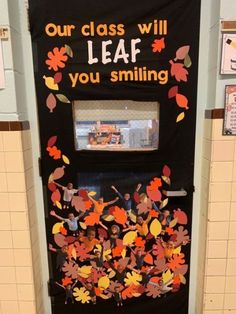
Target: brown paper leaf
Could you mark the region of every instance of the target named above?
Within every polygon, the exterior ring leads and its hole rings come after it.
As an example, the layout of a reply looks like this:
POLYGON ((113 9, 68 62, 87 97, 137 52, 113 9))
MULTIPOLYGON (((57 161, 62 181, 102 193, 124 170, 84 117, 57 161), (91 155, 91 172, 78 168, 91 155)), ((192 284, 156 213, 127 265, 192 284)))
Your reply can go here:
POLYGON ((65 95, 61 94, 56 94, 56 96, 58 99, 60 101, 64 103, 70 103, 70 101, 65 95))
POLYGON ((69 45, 65 45, 66 52, 69 57, 73 58, 73 52, 70 46, 69 45))

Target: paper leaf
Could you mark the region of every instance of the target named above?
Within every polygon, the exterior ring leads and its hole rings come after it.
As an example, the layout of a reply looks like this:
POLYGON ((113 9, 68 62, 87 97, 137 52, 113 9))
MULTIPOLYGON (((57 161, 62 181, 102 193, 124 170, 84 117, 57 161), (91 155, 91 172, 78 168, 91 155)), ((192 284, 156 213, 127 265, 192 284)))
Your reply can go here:
POLYGON ((87 229, 87 225, 83 222, 79 222, 79 224, 83 230, 86 230, 87 229))
POLYGON ((70 103, 70 101, 65 95, 61 94, 56 94, 56 96, 58 99, 60 101, 64 103, 70 103))
POLYGON ((181 274, 179 274, 179 276, 181 283, 185 285, 186 283, 186 278, 181 274))
POLYGON ((45 80, 45 84, 49 89, 54 90, 59 90, 58 84, 55 84, 54 82, 54 78, 52 77, 46 77, 44 74, 43 79, 45 80))
POLYGON ((165 207, 168 203, 168 198, 167 198, 161 202, 159 209, 161 209, 165 207))
POLYGON ((175 97, 178 92, 178 86, 176 85, 177 86, 173 86, 173 87, 169 89, 168 93, 168 97, 169 99, 175 97))
POLYGON ((63 177, 64 175, 64 169, 65 167, 63 166, 61 167, 59 167, 54 170, 53 175, 53 179, 56 180, 57 180, 63 177))
POLYGON ((69 158, 67 156, 63 155, 62 154, 62 158, 65 164, 70 164, 69 158))
POLYGON ((154 237, 158 236, 161 232, 162 230, 162 226, 160 222, 159 223, 158 219, 154 219, 151 224, 150 227, 150 232, 154 237))
MULTIPOLYGON (((52 93, 50 93, 47 98, 46 101, 46 105, 52 114, 54 108, 56 107, 57 101, 55 97, 52 93)), ((53 146, 52 144, 51 146, 53 146)))
POLYGON ((124 245, 128 245, 132 244, 137 236, 137 232, 135 231, 131 231, 127 232, 123 238, 123 243, 124 245))
POLYGON ((180 254, 181 252, 181 246, 180 246, 176 248, 175 248, 173 252, 173 254, 180 254))
POLYGON ((57 140, 57 136, 54 136, 50 137, 47 143, 47 147, 51 147, 55 144, 57 140))
POLYGON ((165 176, 162 176, 163 181, 167 183, 169 186, 171 183, 170 178, 165 176))
POLYGON ((112 215, 105 215, 101 218, 104 218, 102 219, 109 222, 114 221, 114 216, 112 215))
POLYGON ((108 277, 106 276, 104 276, 100 278, 98 282, 98 287, 105 289, 107 289, 109 287, 110 283, 110 281, 108 277))
POLYGON ((87 193, 88 195, 92 197, 96 195, 97 193, 95 191, 91 191, 87 193))
POLYGON ((144 258, 145 263, 150 264, 148 265, 153 265, 153 258, 151 254, 146 254, 144 258))
POLYGON ((177 116, 176 121, 177 123, 184 119, 185 115, 185 113, 183 112, 181 113, 177 116))
POLYGON ((185 59, 185 58, 189 51, 190 47, 191 46, 186 45, 188 46, 183 46, 179 48, 176 52, 176 59, 181 60, 185 59))
POLYGON ((184 59, 184 64, 186 68, 187 68, 191 67, 192 63, 191 59, 189 55, 188 53, 184 59))
POLYGON ((178 223, 181 224, 186 225, 188 220, 186 213, 180 209, 176 209, 178 210, 174 210, 174 218, 177 218, 178 219, 178 223))
POLYGON ((56 84, 61 82, 62 78, 62 73, 61 72, 57 72, 54 76, 54 83, 56 83, 56 84))
POLYGON ((171 173, 171 172, 170 168, 166 165, 165 164, 162 170, 164 176, 169 177, 170 177, 171 173))
POLYGON ((61 209, 62 209, 62 206, 60 202, 58 201, 55 202, 55 203, 58 208, 61 209))
POLYGON ((168 269, 167 271, 162 274, 162 278, 165 285, 165 283, 170 283, 170 282, 173 278, 173 273, 170 273, 172 272, 168 269))
POLYGON ((181 94, 177 93, 176 96, 176 101, 177 105, 181 108, 185 108, 186 110, 189 109, 188 105, 188 101, 187 97, 181 94))
POLYGON ((129 216, 130 220, 134 223, 138 222, 137 221, 137 219, 136 215, 131 212, 130 211, 129 216))
POLYGON ((174 219, 169 223, 169 227, 172 228, 175 226, 176 226, 177 222, 178 224, 178 219, 176 218, 174 219))
POLYGON ((49 178, 48 179, 48 183, 51 183, 54 179, 53 174, 50 174, 49 178))
POLYGON ((64 223, 63 222, 59 222, 55 224, 54 224, 52 228, 52 234, 56 234, 60 233, 60 229, 62 228, 64 223))
POLYGON ((69 45, 65 45, 66 52, 69 57, 73 58, 73 52, 70 46, 69 45))

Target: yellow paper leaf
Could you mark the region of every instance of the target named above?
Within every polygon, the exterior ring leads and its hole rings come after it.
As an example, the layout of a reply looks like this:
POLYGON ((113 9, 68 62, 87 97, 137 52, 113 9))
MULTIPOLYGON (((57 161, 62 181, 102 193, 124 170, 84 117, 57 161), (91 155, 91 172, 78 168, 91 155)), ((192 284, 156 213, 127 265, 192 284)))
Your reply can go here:
POLYGON ((122 258, 125 258, 126 256, 126 249, 123 249, 121 253, 122 258))
POLYGON ((171 283, 171 282, 173 278, 173 273, 170 273, 172 272, 168 269, 167 271, 162 274, 162 277, 164 284, 171 283))
POLYGON ((184 119, 185 115, 185 113, 183 112, 181 113, 177 116, 176 121, 177 123, 184 119))
POLYGON ((87 225, 83 222, 79 222, 80 225, 83 230, 86 230, 87 229, 87 225))
POLYGON ((178 220, 178 218, 173 219, 169 224, 169 227, 172 228, 177 224, 178 220))
POLYGON ((99 297, 101 297, 103 299, 109 299, 109 297, 108 296, 104 294, 100 294, 99 297))
POLYGON ((106 276, 104 276, 100 278, 98 282, 98 287, 105 289, 106 289, 108 288, 110 284, 110 279, 106 276))
POLYGON ((159 223, 158 219, 154 219, 151 224, 150 227, 150 233, 155 237, 160 234, 162 230, 162 226, 160 222, 159 223))
POLYGON ((54 224, 52 228, 52 234, 55 234, 60 233, 60 230, 63 226, 63 222, 59 222, 55 224, 54 224))
POLYGON ((125 245, 129 245, 133 243, 137 236, 137 232, 135 231, 130 231, 126 233, 123 239, 123 244, 125 245))
POLYGON ((96 192, 95 191, 92 191, 88 192, 88 195, 91 196, 91 197, 96 195, 96 192))
POLYGON ((52 175, 51 173, 48 179, 48 183, 52 182, 54 180, 53 176, 53 172, 52 175))
POLYGON ((173 252, 173 254, 180 254, 181 252, 181 246, 180 246, 176 248, 175 248, 173 252))
POLYGON ((65 95, 61 94, 56 94, 56 96, 58 99, 60 101, 64 103, 70 103, 70 101, 65 95))
POLYGON ((186 283, 186 278, 181 274, 179 274, 179 276, 181 283, 185 285, 186 283))
POLYGON ((110 268, 108 269, 109 275, 108 276, 110 279, 116 276, 116 275, 115 271, 110 268))
POLYGON ((70 161, 67 156, 63 155, 62 154, 62 158, 65 164, 70 164, 70 161))
POLYGON ((159 209, 161 209, 165 207, 168 203, 168 198, 167 198, 161 202, 159 209))
POLYGON ((55 203, 58 208, 61 209, 62 209, 62 206, 60 202, 58 201, 55 202, 55 203))
POLYGON ((44 81, 45 79, 45 84, 49 89, 54 90, 59 90, 58 84, 55 84, 54 79, 53 77, 49 77, 43 76, 44 81))
POLYGON ((169 186, 171 183, 170 178, 165 176, 162 176, 163 181, 167 183, 169 186))
POLYGON ((131 294, 135 297, 138 297, 142 295, 139 293, 133 293, 131 294))
POLYGON ((131 212, 130 211, 129 216, 131 221, 135 223, 136 223, 137 220, 136 215, 131 212))
POLYGON ((77 257, 75 248, 73 248, 71 252, 72 257, 76 260, 77 257))
POLYGON ((113 215, 105 215, 101 218, 103 218, 103 220, 110 222, 114 220, 115 219, 113 215))
POLYGON ((78 272, 80 276, 84 278, 88 278, 91 273, 92 267, 93 266, 82 266, 82 267, 78 269, 78 272))

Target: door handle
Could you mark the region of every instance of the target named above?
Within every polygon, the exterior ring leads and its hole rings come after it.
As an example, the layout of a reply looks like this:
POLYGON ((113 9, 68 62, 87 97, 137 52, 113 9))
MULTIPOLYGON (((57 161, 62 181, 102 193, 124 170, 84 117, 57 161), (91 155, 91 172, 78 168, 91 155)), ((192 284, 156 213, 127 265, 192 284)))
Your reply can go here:
POLYGON ((188 195, 186 194, 188 194, 186 190, 182 189, 174 191, 170 191, 164 190, 162 191, 164 195, 166 195, 168 197, 183 197, 188 195))

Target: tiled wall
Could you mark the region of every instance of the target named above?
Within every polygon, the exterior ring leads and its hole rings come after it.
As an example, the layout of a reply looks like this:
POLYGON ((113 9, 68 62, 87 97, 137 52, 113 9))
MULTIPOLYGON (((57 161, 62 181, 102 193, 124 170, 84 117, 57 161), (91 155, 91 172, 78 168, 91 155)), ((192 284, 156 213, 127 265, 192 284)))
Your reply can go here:
POLYGON ((0 131, 0 314, 28 314, 43 313, 41 295, 41 269, 40 264, 38 235, 33 179, 32 156, 30 134, 30 130, 22 131, 0 131), (33 272, 38 273, 35 277, 33 272), (37 300, 34 298, 37 294, 37 300))
MULTIPOLYGON (((206 211, 207 227, 207 236, 204 287, 204 314, 236 314, 236 138, 233 136, 222 136, 222 131, 223 119, 206 119, 205 124, 202 177, 205 184, 205 194, 208 210, 206 211)), ((204 225, 204 214, 202 217, 204 225)), ((202 243, 203 248, 205 243, 202 243)))

